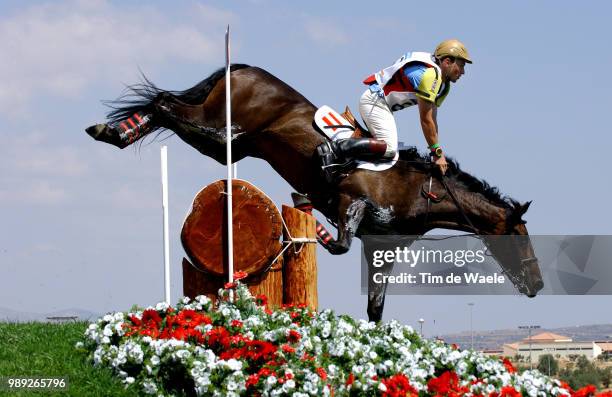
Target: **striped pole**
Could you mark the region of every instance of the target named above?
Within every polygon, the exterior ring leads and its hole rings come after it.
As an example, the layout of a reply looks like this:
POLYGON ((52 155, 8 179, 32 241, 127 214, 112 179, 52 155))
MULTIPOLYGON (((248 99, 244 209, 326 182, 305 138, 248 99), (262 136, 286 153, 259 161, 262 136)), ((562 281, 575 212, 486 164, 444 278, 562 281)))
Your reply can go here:
MULTIPOLYGON (((233 217, 232 204, 232 167, 231 144, 232 137, 231 134, 231 112, 230 79, 230 28, 228 24, 225 37, 226 53, 226 74, 225 78, 226 86, 226 143, 227 171, 227 227, 228 233, 227 237, 228 241, 228 281, 233 283, 233 228, 232 221, 233 217)), ((233 291, 230 291, 230 299, 233 299, 233 291)))

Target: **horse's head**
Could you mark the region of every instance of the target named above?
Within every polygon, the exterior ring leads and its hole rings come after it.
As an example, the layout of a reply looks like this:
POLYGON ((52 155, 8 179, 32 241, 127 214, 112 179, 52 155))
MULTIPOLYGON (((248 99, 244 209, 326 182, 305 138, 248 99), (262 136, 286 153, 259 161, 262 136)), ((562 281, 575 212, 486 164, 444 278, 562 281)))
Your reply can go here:
POLYGON ((534 252, 525 224, 527 223, 522 218, 532 202, 521 204, 514 202, 511 208, 507 209, 504 235, 490 235, 485 237, 485 242, 500 265, 503 269, 506 275, 520 292, 530 297, 535 297, 538 291, 543 288, 543 283, 537 259, 534 252))

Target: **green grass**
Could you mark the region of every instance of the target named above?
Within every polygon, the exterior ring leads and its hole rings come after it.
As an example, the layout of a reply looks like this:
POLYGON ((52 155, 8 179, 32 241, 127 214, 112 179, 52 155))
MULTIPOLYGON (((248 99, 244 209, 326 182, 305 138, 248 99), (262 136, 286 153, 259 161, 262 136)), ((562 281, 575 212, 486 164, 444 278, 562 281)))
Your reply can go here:
POLYGON ((86 355, 75 348, 75 343, 83 339, 83 334, 89 323, 84 322, 56 324, 42 323, 10 323, 0 322, 0 377, 21 376, 35 376, 68 377, 69 381, 68 391, 21 392, 5 391, 0 390, 0 396, 58 395, 77 396, 133 396, 139 393, 132 387, 125 389, 122 383, 107 369, 94 368, 92 363, 87 360, 86 355))

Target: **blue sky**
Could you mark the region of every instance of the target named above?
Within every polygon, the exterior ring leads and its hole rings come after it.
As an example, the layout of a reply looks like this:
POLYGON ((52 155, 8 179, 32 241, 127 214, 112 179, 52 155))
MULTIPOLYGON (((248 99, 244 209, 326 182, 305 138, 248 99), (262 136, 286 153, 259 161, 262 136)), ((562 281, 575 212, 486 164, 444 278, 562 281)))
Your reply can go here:
MULTIPOLYGON (((224 64, 223 40, 226 24, 232 24, 232 60, 263 67, 297 89, 315 104, 356 108, 364 76, 391 63, 407 50, 431 51, 440 40, 455 37, 465 41, 474 60, 438 112, 441 143, 463 168, 499 187, 502 192, 522 201, 534 200, 526 217, 530 234, 611 234, 608 198, 612 194, 606 152, 611 143, 608 124, 610 82, 606 74, 612 65, 606 23, 612 7, 605 1, 582 3, 545 1, 438 3, 386 2, 310 2, 244 1, 115 2, 111 1, 3 2, 0 6, 0 170, 0 204, 3 226, 0 230, 0 306, 15 310, 41 312, 77 307, 99 312, 127 309, 133 304, 147 305, 163 299, 163 268, 158 142, 122 150, 91 140, 83 128, 103 120, 106 109, 100 100, 117 98, 126 84, 138 82, 140 69, 161 88, 187 89, 224 64)), ((425 333, 441 333, 469 329, 468 302, 474 302, 474 328, 493 329, 533 323, 546 327, 606 322, 601 313, 612 304, 611 297, 437 297, 388 296, 385 316, 417 327, 417 318, 426 318, 425 333)), ((179 297, 181 286, 180 260, 183 254, 179 239, 181 224, 194 196, 204 185, 225 176, 225 169, 173 136, 163 143, 169 145, 171 261, 174 299, 179 297)), ((359 288, 359 242, 348 254, 334 258, 319 248, 320 307, 365 318, 366 300, 359 288)), ((239 176, 261 187, 278 205, 290 202, 290 188, 265 162, 249 159, 239 163, 239 176)), ((415 109, 397 112, 400 140, 425 148, 415 109)))

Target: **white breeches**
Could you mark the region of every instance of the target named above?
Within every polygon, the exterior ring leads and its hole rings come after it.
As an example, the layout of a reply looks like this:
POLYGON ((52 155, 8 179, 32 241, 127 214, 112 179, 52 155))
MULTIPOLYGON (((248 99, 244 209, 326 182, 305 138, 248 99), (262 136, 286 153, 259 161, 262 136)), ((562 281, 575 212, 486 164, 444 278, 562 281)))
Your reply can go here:
POLYGON ((387 143, 387 147, 385 157, 393 158, 398 148, 398 136, 396 123, 394 117, 385 100, 375 93, 372 93, 369 88, 361 96, 359 104, 359 112, 367 127, 376 139, 383 140, 387 143))

